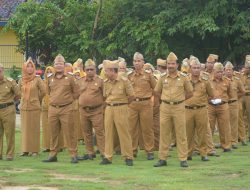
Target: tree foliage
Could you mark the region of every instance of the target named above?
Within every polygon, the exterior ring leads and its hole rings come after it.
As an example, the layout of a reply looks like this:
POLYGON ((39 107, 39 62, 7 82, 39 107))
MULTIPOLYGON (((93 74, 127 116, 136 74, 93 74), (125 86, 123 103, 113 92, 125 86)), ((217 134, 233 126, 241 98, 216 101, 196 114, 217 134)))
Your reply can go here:
POLYGON ((18 35, 20 42, 20 50, 24 51, 25 31, 29 32, 29 43, 31 51, 39 55, 44 53, 50 61, 54 55, 59 52, 65 55, 68 61, 74 61, 78 56, 86 59, 90 57, 95 59, 99 62, 104 59, 115 59, 119 56, 125 57, 130 63, 134 52, 138 51, 144 54, 148 62, 154 63, 158 57, 165 58, 169 51, 174 51, 180 59, 187 57, 191 54, 198 56, 203 62, 209 53, 219 54, 222 60, 228 59, 240 64, 244 59, 244 55, 250 52, 250 2, 247 0, 187 0, 183 1, 175 0, 142 0, 138 1, 132 0, 104 0, 100 8, 100 1, 74 0, 56 0, 52 1, 46 0, 42 3, 37 3, 31 0, 26 3, 21 4, 14 15, 9 22, 9 27, 15 30, 18 35), (94 29, 95 32, 94 39, 92 34, 94 25, 96 18, 98 22, 94 29), (100 16, 96 17, 99 7, 100 16))

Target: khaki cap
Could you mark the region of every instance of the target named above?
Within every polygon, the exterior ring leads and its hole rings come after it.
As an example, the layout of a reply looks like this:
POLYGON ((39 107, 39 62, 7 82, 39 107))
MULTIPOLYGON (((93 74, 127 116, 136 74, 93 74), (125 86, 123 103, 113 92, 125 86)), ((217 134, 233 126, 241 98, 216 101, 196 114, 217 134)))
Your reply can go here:
POLYGON ((214 65, 213 69, 217 71, 223 71, 224 67, 222 63, 218 62, 217 61, 214 65))
POLYGON ((177 56, 172 52, 171 51, 167 57, 167 62, 173 62, 178 60, 177 56))
POLYGON ((233 64, 229 61, 227 61, 225 65, 225 68, 228 68, 233 69, 234 68, 233 64))
POLYGON ((88 59, 85 63, 85 67, 92 66, 96 66, 95 62, 91 59, 88 59))
POLYGON ((157 60, 157 65, 160 66, 165 66, 163 67, 167 66, 166 62, 167 61, 159 58, 157 60))

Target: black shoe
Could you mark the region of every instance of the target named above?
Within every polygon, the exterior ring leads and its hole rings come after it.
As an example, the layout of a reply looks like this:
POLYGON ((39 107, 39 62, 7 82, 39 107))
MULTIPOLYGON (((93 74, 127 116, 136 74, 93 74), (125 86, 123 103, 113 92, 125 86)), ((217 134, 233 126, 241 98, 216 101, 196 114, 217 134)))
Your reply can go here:
POLYGON ((0 156, 0 160, 4 159, 2 158, 4 157, 0 156))
POLYGON ((50 152, 50 149, 45 149, 41 152, 50 152))
POLYGON ((187 161, 181 161, 180 164, 181 167, 188 167, 188 165, 187 161))
POLYGON ((158 167, 167 166, 167 162, 164 160, 159 160, 155 165, 154 163, 154 167, 158 167))
POLYGON ((225 148, 223 152, 230 152, 233 151, 229 148, 225 148))
POLYGON ((74 164, 78 163, 78 161, 77 157, 72 157, 71 159, 71 163, 74 164))
POLYGON ((147 160, 154 160, 154 154, 152 153, 148 153, 147 156, 147 160))
POLYGON ((125 162, 127 166, 133 166, 133 160, 131 159, 126 159, 125 162))
POLYGON ((188 156, 187 159, 188 160, 192 160, 192 156, 188 156))
POLYGON ((236 145, 232 145, 233 150, 234 149, 238 149, 238 148, 236 145))
POLYGON ((247 146, 248 144, 244 141, 241 142, 242 146, 247 146))
POLYGON ((106 165, 111 164, 113 163, 106 158, 104 158, 100 163, 100 165, 106 165))
POLYGON ((13 161, 13 157, 8 157, 7 156, 6 161, 13 161))
POLYGON ((86 154, 81 157, 79 156, 76 158, 79 160, 92 160, 97 157, 95 156, 97 155, 86 154))
POLYGON ((248 139, 248 142, 250 142, 250 136, 248 139))
POLYGON ((203 161, 209 161, 209 158, 206 156, 202 156, 201 159, 203 161))
POLYGON ((224 149, 223 153, 224 152, 231 152, 231 149, 224 149))
POLYGON ((23 152, 24 153, 20 154, 20 157, 29 156, 29 152, 23 152))
POLYGON ((133 157, 136 158, 137 156, 136 152, 134 155, 133 153, 133 157))
POLYGON ((97 154, 100 154, 100 151, 98 150, 97 149, 95 153, 97 154))
POLYGON ((219 155, 214 151, 211 152, 206 155, 211 156, 219 157, 221 155, 219 155))
POLYGON ((49 157, 48 159, 41 161, 44 162, 57 162, 57 157, 55 155, 54 157, 49 157))

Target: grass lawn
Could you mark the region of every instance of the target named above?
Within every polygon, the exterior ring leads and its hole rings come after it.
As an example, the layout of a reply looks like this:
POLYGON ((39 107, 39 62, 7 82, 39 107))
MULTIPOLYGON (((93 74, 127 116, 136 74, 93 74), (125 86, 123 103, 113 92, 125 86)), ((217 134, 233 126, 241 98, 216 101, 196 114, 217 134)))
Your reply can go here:
MULTIPOLYGON (((218 190, 245 190, 250 189, 250 145, 244 147, 240 145, 238 149, 230 153, 223 153, 219 150, 220 157, 210 157, 210 162, 201 162, 199 156, 195 156, 192 161, 189 161, 189 168, 180 168, 176 150, 170 152, 171 156, 168 161, 168 167, 154 168, 153 165, 157 160, 147 162, 145 154, 142 150, 135 160, 133 167, 125 166, 124 162, 120 156, 114 156, 113 165, 102 166, 98 164, 101 160, 99 156, 93 161, 83 161, 78 164, 72 165, 67 151, 62 152, 58 156, 59 163, 43 163, 40 161, 48 157, 48 153, 41 153, 36 157, 18 157, 20 150, 20 131, 16 131, 16 158, 11 162, 0 159, 0 189, 7 190, 37 189, 46 190, 55 190, 59 189, 68 190, 85 189, 89 190, 94 189, 144 190, 158 189, 161 190, 197 190, 207 189, 218 190)), ((79 145, 79 154, 83 154, 84 145, 79 145)))

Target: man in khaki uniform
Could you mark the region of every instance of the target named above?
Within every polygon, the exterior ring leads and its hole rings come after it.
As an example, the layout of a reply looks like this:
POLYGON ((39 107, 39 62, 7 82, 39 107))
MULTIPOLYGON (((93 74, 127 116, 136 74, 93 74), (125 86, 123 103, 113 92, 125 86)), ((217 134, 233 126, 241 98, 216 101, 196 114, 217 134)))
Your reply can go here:
POLYGON ((55 74, 49 77, 48 87, 47 85, 50 102, 48 113, 48 118, 51 131, 51 139, 50 152, 49 156, 47 160, 43 160, 43 162, 57 162, 57 155, 59 147, 59 143, 58 143, 60 131, 62 130, 65 138, 65 142, 71 156, 71 163, 78 163, 77 156, 77 140, 75 136, 73 116, 74 112, 73 111, 73 101, 79 97, 79 89, 72 76, 64 73, 65 64, 65 60, 63 56, 59 54, 55 57, 54 64, 55 74))
POLYGON ((214 89, 214 97, 211 97, 209 103, 208 110, 210 126, 211 128, 212 134, 214 133, 215 129, 216 122, 218 123, 218 127, 220 139, 221 146, 224 150, 224 152, 230 152, 231 150, 231 131, 230 126, 229 109, 228 102, 229 100, 232 96, 232 87, 231 83, 229 79, 225 77, 223 77, 223 72, 224 68, 222 64, 218 62, 217 61, 214 65, 214 72, 213 78, 211 81, 212 88, 214 89))
POLYGON ((155 88, 156 94, 160 97, 162 102, 160 108, 160 138, 159 157, 159 161, 153 167, 159 167, 167 165, 166 159, 168 155, 169 149, 171 142, 171 135, 173 128, 175 129, 177 145, 178 155, 180 162, 180 167, 188 167, 187 158, 188 151, 187 148, 186 125, 185 110, 185 105, 184 101, 192 96, 193 92, 193 88, 185 73, 178 72, 177 68, 178 68, 177 58, 175 54, 171 52, 167 58, 167 63, 168 73, 163 74, 157 83, 155 88))
POLYGON ((225 66, 225 76, 231 80, 232 86, 232 96, 230 100, 228 102, 229 106, 230 118, 230 122, 231 132, 232 138, 231 136, 232 147, 233 149, 237 149, 238 137, 238 127, 239 105, 238 98, 242 97, 245 93, 244 87, 240 79, 236 76, 234 76, 233 65, 231 62, 227 61, 226 65, 225 66))
POLYGON ((141 129, 142 137, 144 148, 147 154, 147 160, 153 160, 154 158, 153 151, 154 147, 154 143, 153 120, 153 107, 151 102, 151 98, 153 94, 153 90, 156 84, 154 77, 151 73, 143 69, 144 63, 144 59, 142 54, 135 52, 133 59, 133 64, 135 69, 128 77, 132 84, 135 94, 135 98, 133 102, 129 106, 129 128, 132 139, 133 151, 134 155, 136 158, 139 141, 139 129, 141 129))
MULTIPOLYGON (((206 68, 205 72, 202 72, 202 75, 209 78, 209 81, 211 81, 213 77, 213 67, 215 63, 218 59, 218 55, 213 54, 209 54, 209 55, 206 61, 206 68)), ((207 154, 210 156, 218 156, 215 149, 213 141, 212 131, 211 130, 210 124, 208 121, 207 130, 206 138, 207 154)))
POLYGON ((16 114, 15 110, 14 99, 19 99, 21 95, 18 87, 14 79, 4 77, 4 68, 2 64, 0 62, 0 160, 4 159, 3 158, 3 143, 4 133, 6 136, 7 145, 6 156, 6 160, 8 161, 12 161, 14 156, 15 142, 15 128, 16 114))
MULTIPOLYGON (((160 131, 160 103, 159 98, 155 97, 154 96, 153 103, 154 101, 153 110, 153 121, 154 139, 154 147, 155 151, 158 151, 159 149, 160 131)), ((167 67, 166 60, 160 59, 161 58, 157 59, 157 71, 159 71, 159 73, 153 75, 156 76, 157 76, 157 82, 159 79, 161 74, 168 72, 167 71, 167 67)))
POLYGON ((246 91, 244 98, 243 96, 243 111, 247 112, 246 113, 248 126, 248 137, 250 142, 250 55, 247 55, 246 57, 245 64, 245 68, 243 80, 243 84, 245 88, 245 92, 246 91))
POLYGON ((96 65, 94 61, 89 58, 85 63, 85 67, 86 77, 79 79, 78 83, 80 88, 80 93, 79 102, 81 121, 84 133, 84 137, 87 154, 82 157, 78 157, 79 160, 86 160, 90 159, 91 160, 96 157, 93 145, 93 130, 94 128, 97 141, 97 145, 98 149, 103 156, 104 154, 105 140, 103 114, 103 104, 104 100, 103 95, 103 80, 96 75, 96 65))
POLYGON ((105 63, 105 71, 108 78, 104 82, 104 90, 103 94, 106 99, 105 118, 105 157, 100 164, 102 165, 111 164, 113 155, 114 147, 114 131, 116 130, 118 134, 119 140, 120 138, 121 153, 125 160, 126 165, 133 166, 133 157, 132 142, 131 137, 129 133, 128 112, 128 103, 130 103, 134 97, 134 92, 131 84, 127 78, 122 76, 118 76, 118 61, 109 61, 105 63))
POLYGON ((201 65, 198 59, 194 59, 190 61, 191 80, 190 80, 194 88, 193 97, 185 101, 186 115, 186 127, 188 146, 188 160, 192 160, 193 146, 194 142, 195 132, 196 130, 197 140, 198 140, 197 147, 200 153, 202 161, 209 161, 207 156, 206 145, 206 138, 208 119, 207 106, 208 96, 212 97, 214 96, 212 88, 210 83, 207 77, 200 75, 201 71, 201 65))

